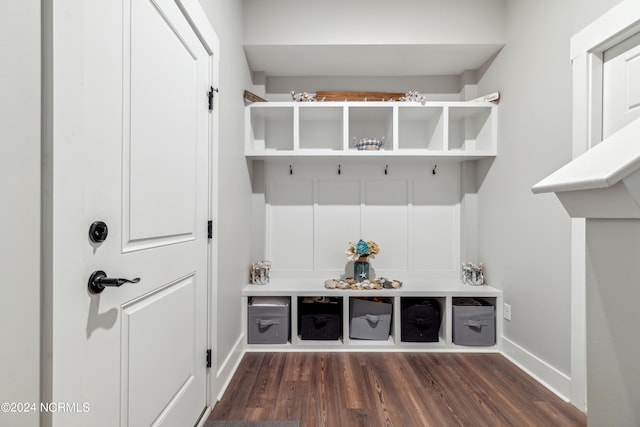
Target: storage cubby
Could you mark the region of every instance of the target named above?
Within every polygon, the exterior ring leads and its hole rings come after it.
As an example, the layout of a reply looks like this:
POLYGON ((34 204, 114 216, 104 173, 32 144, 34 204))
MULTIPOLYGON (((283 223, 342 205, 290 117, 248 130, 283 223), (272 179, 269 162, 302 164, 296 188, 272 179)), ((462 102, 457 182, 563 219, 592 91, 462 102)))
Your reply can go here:
POLYGON ((342 318, 343 312, 342 304, 344 298, 336 297, 328 297, 298 297, 298 336, 300 340, 309 341, 340 341, 342 337, 343 322, 342 318))
MULTIPOLYGON (((487 285, 479 286, 464 285, 458 280, 407 280, 400 289, 369 290, 371 291, 328 289, 324 288, 322 279, 272 279, 271 283, 264 285, 248 285, 242 290, 244 310, 248 310, 248 302, 252 296, 288 297, 291 302, 291 341, 282 345, 267 344, 252 344, 245 341, 246 350, 277 351, 289 349, 302 349, 312 351, 346 350, 359 351, 363 349, 391 351, 401 349, 416 351, 474 351, 491 352, 499 350, 502 333, 502 322, 498 321, 502 316, 502 291, 487 285), (489 303, 495 311, 495 343, 491 345, 471 346, 454 344, 453 331, 454 324, 453 301, 458 298, 477 298, 489 303), (305 311, 303 304, 305 298, 319 299, 324 298, 334 298, 341 308, 341 333, 339 339, 302 339, 302 315, 305 311), (371 339, 351 338, 351 318, 354 300, 363 298, 386 299, 391 302, 390 313, 390 327, 387 339, 371 339), (402 341, 402 309, 409 301, 432 299, 436 301, 440 308, 440 322, 437 341, 402 341)), ((367 316, 359 311, 356 316, 367 316)), ((249 319, 245 311, 243 318, 249 319)), ((246 332, 249 325, 244 326, 246 332)), ((380 313, 370 313, 375 316, 380 313)))
POLYGON ((463 298, 459 297, 452 300, 452 310, 453 330, 452 341, 454 345, 475 346, 493 346, 496 342, 496 298, 463 298))
POLYGON ((388 297, 349 297, 349 336, 350 340, 361 340, 388 341, 393 340, 392 328, 393 310, 393 299, 388 297))
POLYGON ((292 106, 277 106, 265 105, 264 107, 251 109, 247 120, 248 126, 247 133, 251 142, 250 146, 246 148, 250 151, 263 151, 267 150, 290 151, 294 149, 294 110, 292 106))
POLYGON ((261 102, 246 106, 246 157, 258 159, 271 159, 300 157, 331 158, 350 157, 375 158, 380 156, 401 158, 440 157, 463 161, 495 156, 497 151, 497 105, 484 102, 430 102, 423 104, 415 102, 261 102), (355 140, 363 139, 385 139, 380 150, 356 150, 355 140))
POLYGON ((384 138, 384 142, 382 146, 381 150, 393 150, 393 108, 390 104, 389 106, 356 106, 348 108, 349 124, 349 148, 355 151, 354 141, 363 138, 384 138))
POLYGON ((398 106, 398 146, 399 150, 405 150, 409 149, 420 150, 440 151, 444 150, 444 107, 398 106))
POLYGON ((332 150, 342 150, 344 138, 343 107, 329 107, 313 105, 311 106, 301 106, 299 109, 299 144, 301 150, 309 149, 332 150))
POLYGON ((249 344, 285 344, 289 342, 290 338, 290 304, 291 298, 282 296, 258 296, 252 297, 248 300, 247 340, 249 344))
POLYGON ((401 337, 402 342, 444 342, 446 337, 443 333, 443 319, 444 309, 446 305, 446 298, 415 297, 400 297, 401 337))
POLYGON ((491 117, 492 108, 481 106, 471 106, 467 107, 449 107, 448 130, 448 150, 476 151, 490 151, 493 147, 492 139, 495 132, 492 128, 491 117))

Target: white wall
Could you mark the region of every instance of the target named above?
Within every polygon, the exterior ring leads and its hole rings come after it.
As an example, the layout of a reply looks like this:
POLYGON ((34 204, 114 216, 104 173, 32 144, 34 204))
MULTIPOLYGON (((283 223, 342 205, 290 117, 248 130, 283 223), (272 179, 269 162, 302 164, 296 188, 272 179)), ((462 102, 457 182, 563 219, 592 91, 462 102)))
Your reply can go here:
POLYGON ((636 315, 640 289, 637 285, 637 264, 640 253, 640 221, 633 219, 586 219, 587 285, 588 372, 587 382, 592 385, 588 391, 589 415, 589 426, 608 426, 631 427, 640 425, 640 407, 637 400, 640 395, 640 367, 637 362, 640 351, 640 343, 637 339, 636 315))
MULTIPOLYGON (((0 347, 0 402, 39 402, 40 326, 40 0, 3 0, 0 4, 0 55, 2 62, 0 69, 0 196, 0 347)), ((39 414, 35 412, 8 414, 0 411, 0 426, 37 426, 39 414)))
POLYGON ((327 77, 297 77, 275 76, 266 78, 266 91, 268 95, 268 100, 291 101, 290 91, 315 93, 317 91, 369 91, 376 87, 381 91, 390 92, 405 93, 411 90, 424 94, 428 94, 428 101, 459 101, 460 79, 458 75, 442 75, 440 76, 417 76, 400 78, 396 77, 327 77))
POLYGON ((249 58, 261 64, 263 56, 280 59, 287 67, 270 66, 282 74, 266 76, 268 100, 291 100, 290 91, 346 90, 355 91, 377 90, 402 93, 413 90, 433 95, 428 100, 458 100, 450 96, 460 91, 459 71, 460 62, 468 64, 486 60, 486 50, 493 52, 504 42, 504 0, 450 0, 446 2, 435 0, 407 0, 400 2, 391 2, 384 0, 336 0, 317 2, 302 2, 293 0, 242 0, 245 7, 243 30, 249 58), (313 65, 313 77, 297 73, 297 62, 313 65), (374 68, 369 72, 355 74, 354 69, 370 63, 374 68), (465 52, 465 61, 459 61, 455 52, 465 52), (406 66, 419 56, 421 65, 406 66), (440 70, 427 77, 423 69, 440 70), (377 72, 388 77, 376 77, 377 72), (322 76, 325 69, 330 76, 322 76), (273 94, 285 94, 280 97, 273 94))
POLYGON ((269 0, 244 0, 245 7, 244 28, 245 43, 261 45, 297 44, 301 45, 328 44, 344 45, 353 44, 440 44, 495 43, 503 37, 504 0, 450 0, 445 2, 438 0, 405 0, 401 2, 384 0, 335 0, 313 1, 269 0))
MULTIPOLYGON (((250 264, 251 232, 251 191, 249 169, 244 156, 244 112, 243 91, 251 88, 251 81, 242 46, 242 2, 235 0, 201 0, 202 5, 210 20, 220 40, 219 121, 219 163, 218 180, 219 184, 218 219, 214 232, 218 242, 218 271, 214 272, 218 290, 215 322, 217 339, 213 344, 215 362, 221 382, 225 381, 238 360, 241 343, 240 338, 242 333, 240 313, 241 288, 248 283, 248 273, 250 264)), ((213 390, 213 398, 217 397, 219 390, 213 390)))
POLYGON ((540 1, 508 0, 506 19, 506 45, 479 80, 478 94, 501 91, 499 130, 499 152, 495 161, 485 161, 478 166, 481 184, 478 194, 479 216, 479 254, 487 268, 487 280, 504 291, 504 301, 512 306, 512 320, 504 325, 506 351, 561 393, 569 398, 571 325, 570 264, 570 219, 554 195, 532 195, 530 187, 572 158, 571 125, 571 66, 569 58, 569 38, 598 16, 620 1, 616 0, 580 1, 540 1))

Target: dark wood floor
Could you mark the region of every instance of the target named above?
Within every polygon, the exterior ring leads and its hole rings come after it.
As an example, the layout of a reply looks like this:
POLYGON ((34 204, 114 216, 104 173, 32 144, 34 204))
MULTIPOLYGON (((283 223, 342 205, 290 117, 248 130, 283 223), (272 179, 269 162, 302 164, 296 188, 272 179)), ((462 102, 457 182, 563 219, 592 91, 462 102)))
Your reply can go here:
POLYGON ((246 353, 222 400, 213 409, 210 420, 300 420, 300 427, 397 426, 401 427, 496 426, 515 427, 586 426, 586 418, 584 414, 549 391, 499 354, 433 353, 246 353))

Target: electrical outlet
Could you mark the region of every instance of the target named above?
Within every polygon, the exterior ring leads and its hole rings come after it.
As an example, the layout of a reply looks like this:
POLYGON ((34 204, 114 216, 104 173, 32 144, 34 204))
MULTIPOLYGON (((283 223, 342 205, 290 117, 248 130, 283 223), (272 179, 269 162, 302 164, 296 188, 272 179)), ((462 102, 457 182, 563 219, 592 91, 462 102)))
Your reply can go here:
POLYGON ((509 321, 511 320, 511 308, 510 304, 504 303, 503 306, 503 318, 509 321))

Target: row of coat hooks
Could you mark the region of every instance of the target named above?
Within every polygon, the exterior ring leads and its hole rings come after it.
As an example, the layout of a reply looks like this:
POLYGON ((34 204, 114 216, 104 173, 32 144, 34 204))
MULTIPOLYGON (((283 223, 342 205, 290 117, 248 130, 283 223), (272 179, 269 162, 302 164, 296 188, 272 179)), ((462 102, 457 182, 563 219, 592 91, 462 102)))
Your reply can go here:
MULTIPOLYGON (((387 165, 386 163, 384 170, 384 175, 388 175, 389 169, 388 163, 387 165)), ((341 164, 338 164, 337 173, 339 175, 341 175, 342 171, 341 164)), ((289 165, 289 174, 292 175, 294 174, 292 165, 289 165)), ((436 171, 437 167, 437 163, 432 170, 432 174, 435 175, 438 173, 436 171)))

